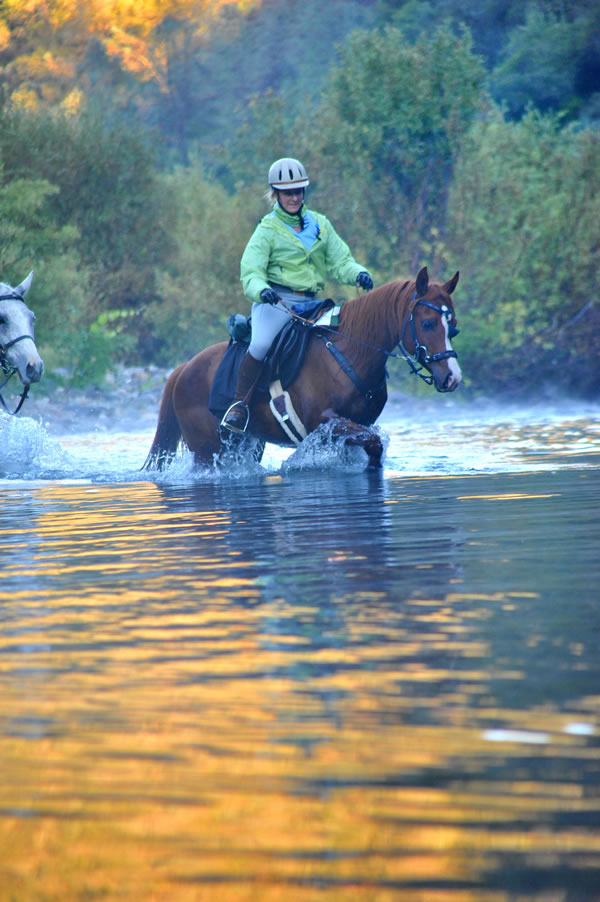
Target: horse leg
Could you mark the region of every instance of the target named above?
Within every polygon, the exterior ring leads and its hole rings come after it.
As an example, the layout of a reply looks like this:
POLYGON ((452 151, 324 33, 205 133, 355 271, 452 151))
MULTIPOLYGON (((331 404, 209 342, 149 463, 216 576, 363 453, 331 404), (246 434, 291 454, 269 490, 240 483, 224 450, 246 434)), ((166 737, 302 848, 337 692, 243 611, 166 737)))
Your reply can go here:
POLYGON ((197 377, 195 381, 183 378, 178 383, 176 395, 178 414, 181 424, 183 439, 194 456, 195 464, 204 467, 226 462, 228 455, 244 456, 249 453, 260 463, 264 449, 264 443, 249 433, 236 433, 229 430, 219 428, 219 419, 212 414, 208 408, 209 380, 204 384, 197 377))
POLYGON ((383 453, 383 445, 377 432, 338 415, 330 407, 321 414, 321 424, 332 424, 332 435, 345 439, 345 444, 363 447, 369 458, 368 464, 369 468, 376 468, 381 466, 381 460, 383 453))

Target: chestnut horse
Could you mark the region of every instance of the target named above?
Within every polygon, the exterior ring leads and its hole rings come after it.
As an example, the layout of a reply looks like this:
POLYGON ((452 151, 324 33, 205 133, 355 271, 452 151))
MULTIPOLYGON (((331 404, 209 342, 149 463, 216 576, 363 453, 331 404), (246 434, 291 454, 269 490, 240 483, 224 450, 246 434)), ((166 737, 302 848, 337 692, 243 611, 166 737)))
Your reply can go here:
MULTIPOLYGON (((458 271, 446 284, 430 282, 425 266, 414 281, 393 281, 343 303, 336 329, 318 326, 313 330, 301 370, 288 389, 296 423, 307 435, 323 424, 331 422, 334 435, 343 437, 344 443, 362 446, 367 453, 369 466, 379 466, 383 448, 378 431, 370 428, 382 411, 387 399, 385 363, 388 357, 400 357, 408 362, 412 370, 441 392, 455 391, 461 380, 461 372, 449 340, 458 332, 451 296, 459 279, 458 271), (432 375, 425 377, 420 374, 424 367, 432 375), (393 353, 397 345, 402 353, 393 353)), ((225 450, 244 442, 260 461, 265 442, 286 446, 297 445, 272 412, 268 395, 256 391, 250 407, 251 412, 248 433, 241 436, 219 429, 219 419, 207 408, 211 384, 228 345, 224 342, 205 348, 189 362, 180 365, 169 375, 162 397, 156 433, 143 469, 162 469, 174 457, 181 439, 193 453, 198 464, 216 463, 225 450)))

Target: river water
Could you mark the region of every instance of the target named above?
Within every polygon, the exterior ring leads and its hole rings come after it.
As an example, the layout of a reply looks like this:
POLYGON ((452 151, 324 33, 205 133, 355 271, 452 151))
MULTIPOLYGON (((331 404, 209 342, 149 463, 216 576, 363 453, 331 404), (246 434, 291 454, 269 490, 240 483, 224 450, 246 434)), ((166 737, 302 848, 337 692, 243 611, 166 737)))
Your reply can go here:
POLYGON ((115 421, 100 431, 59 433, 33 418, 0 419, 0 556, 0 902, 115 900, 186 902, 359 902, 600 899, 600 407, 562 404, 525 410, 458 403, 440 398, 436 405, 412 401, 388 406, 380 425, 389 444, 382 472, 365 472, 362 451, 346 454, 325 437, 293 453, 269 447, 262 467, 234 461, 228 472, 196 471, 184 452, 165 474, 140 472, 154 429, 132 430, 115 421))

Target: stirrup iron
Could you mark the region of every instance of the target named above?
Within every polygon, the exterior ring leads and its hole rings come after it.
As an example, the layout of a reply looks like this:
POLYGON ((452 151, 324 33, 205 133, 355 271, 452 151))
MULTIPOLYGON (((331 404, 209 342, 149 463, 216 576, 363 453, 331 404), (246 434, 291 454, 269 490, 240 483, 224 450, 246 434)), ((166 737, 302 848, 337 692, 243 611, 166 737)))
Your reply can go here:
POLYGON ((250 414, 249 407, 242 401, 234 401, 226 411, 220 423, 220 427, 226 429, 231 432, 242 434, 246 432, 250 418, 250 414), (232 409, 241 406, 245 413, 245 423, 242 427, 226 422, 228 415, 232 409))

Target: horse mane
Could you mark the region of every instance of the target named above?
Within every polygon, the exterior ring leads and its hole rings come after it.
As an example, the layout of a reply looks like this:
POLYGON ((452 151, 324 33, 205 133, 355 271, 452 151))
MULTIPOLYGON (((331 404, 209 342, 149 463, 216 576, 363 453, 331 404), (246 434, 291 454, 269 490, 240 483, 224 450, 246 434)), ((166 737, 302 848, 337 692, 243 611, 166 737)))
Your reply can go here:
MULTIPOLYGON (((414 293, 415 281, 394 280, 376 288, 365 294, 344 303, 340 314, 339 329, 341 334, 356 337, 371 345, 385 349, 393 347, 399 334, 402 314, 409 305, 414 293)), ((354 365, 360 366, 372 359, 372 351, 367 347, 357 344, 354 349, 353 358, 354 365)))

